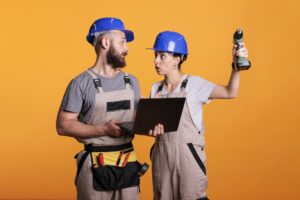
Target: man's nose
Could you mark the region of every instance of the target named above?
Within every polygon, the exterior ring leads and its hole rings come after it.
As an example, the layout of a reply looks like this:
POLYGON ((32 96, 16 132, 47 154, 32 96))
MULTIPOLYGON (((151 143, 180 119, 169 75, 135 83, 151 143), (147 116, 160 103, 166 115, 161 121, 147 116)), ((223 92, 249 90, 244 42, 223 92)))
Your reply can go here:
POLYGON ((127 53, 128 53, 129 50, 127 44, 125 44, 124 47, 124 52, 127 53))

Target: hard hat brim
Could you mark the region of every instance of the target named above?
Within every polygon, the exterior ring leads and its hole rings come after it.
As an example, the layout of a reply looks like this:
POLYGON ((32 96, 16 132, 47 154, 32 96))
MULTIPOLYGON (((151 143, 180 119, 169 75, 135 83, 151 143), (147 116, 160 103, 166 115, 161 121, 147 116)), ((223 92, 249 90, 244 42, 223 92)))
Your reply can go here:
MULTIPOLYGON (((130 42, 134 40, 134 33, 132 31, 128 30, 117 30, 120 31, 124 32, 126 39, 127 42, 130 42)), ((93 44, 93 35, 87 35, 86 38, 87 41, 91 44, 93 44)), ((104 31, 106 30, 101 30, 103 31, 100 32, 104 31)), ((109 30, 107 30, 107 31, 111 31, 109 30)))
POLYGON ((124 32, 126 39, 127 42, 130 42, 134 40, 134 33, 132 31, 128 30, 119 30, 123 32, 124 32))
POLYGON ((163 50, 152 48, 146 48, 147 50, 151 50, 161 52, 165 52, 174 53, 178 53, 184 55, 188 55, 188 53, 182 53, 170 51, 163 50))

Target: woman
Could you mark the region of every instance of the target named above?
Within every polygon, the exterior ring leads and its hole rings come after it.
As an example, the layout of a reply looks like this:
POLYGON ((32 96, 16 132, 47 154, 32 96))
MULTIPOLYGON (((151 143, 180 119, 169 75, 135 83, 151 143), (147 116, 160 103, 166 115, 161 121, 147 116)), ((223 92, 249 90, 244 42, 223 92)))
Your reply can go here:
MULTIPOLYGON (((216 85, 198 76, 194 76, 183 74, 180 70, 182 64, 187 58, 188 52, 186 40, 181 34, 174 32, 166 31, 158 34, 153 49, 155 52, 155 68, 158 74, 164 76, 164 80, 153 84, 151 91, 151 98, 186 97, 186 102, 182 114, 178 129, 176 132, 165 133, 157 137, 151 154, 151 158, 153 166, 153 178, 154 200, 184 200, 199 199, 203 200, 208 199, 206 193, 207 184, 205 146, 204 129, 202 117, 202 105, 206 103, 211 99, 228 99, 237 97, 239 85, 240 72, 233 67, 229 82, 227 86, 216 85)), ((248 57, 247 50, 243 44, 237 52, 235 45, 233 49, 233 64, 236 64, 236 56, 243 57, 248 57)))

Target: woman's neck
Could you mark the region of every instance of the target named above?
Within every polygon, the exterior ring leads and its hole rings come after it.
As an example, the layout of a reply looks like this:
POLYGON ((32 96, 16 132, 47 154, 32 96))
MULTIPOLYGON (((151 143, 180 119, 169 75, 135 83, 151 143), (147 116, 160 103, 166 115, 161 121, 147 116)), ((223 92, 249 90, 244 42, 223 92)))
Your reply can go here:
POLYGON ((181 72, 177 71, 176 72, 166 75, 165 74, 165 79, 164 81, 168 91, 171 92, 175 90, 177 88, 178 84, 182 82, 183 74, 181 72))

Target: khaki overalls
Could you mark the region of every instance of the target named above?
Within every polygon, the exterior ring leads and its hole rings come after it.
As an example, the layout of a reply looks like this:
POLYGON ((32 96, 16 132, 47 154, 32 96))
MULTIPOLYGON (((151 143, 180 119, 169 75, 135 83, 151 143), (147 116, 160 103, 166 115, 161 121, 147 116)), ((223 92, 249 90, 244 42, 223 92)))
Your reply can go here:
MULTIPOLYGON (((79 200, 134 200, 138 199, 138 187, 139 183, 138 170, 139 164, 136 160, 136 156, 131 143, 133 136, 125 135, 117 138, 108 136, 104 136, 96 138, 84 139, 79 139, 77 140, 85 145, 85 150, 82 151, 76 156, 78 169, 76 178, 77 198, 79 200), (128 182, 126 178, 132 179, 128 182)), ((102 88, 100 79, 94 74, 90 70, 86 71, 93 77, 94 83, 98 90, 95 97, 95 106, 90 120, 88 124, 96 125, 97 124, 103 124, 112 119, 116 119, 122 122, 133 121, 134 107, 134 93, 130 86, 131 83, 128 75, 125 75, 124 80, 127 87, 123 90, 104 92, 102 88)))
MULTIPOLYGON (((165 133, 161 136, 157 137, 151 154, 151 158, 153 166, 153 178, 154 200, 186 200, 207 199, 206 196, 207 180, 205 163, 206 159, 204 148, 204 131, 200 131, 193 122, 187 103, 186 101, 185 103, 177 132, 171 132, 165 133)), ((186 97, 185 89, 188 81, 188 76, 181 84, 180 92, 174 92, 167 94, 162 94, 163 82, 159 87, 157 92, 159 97, 163 98, 180 97, 186 97)))

